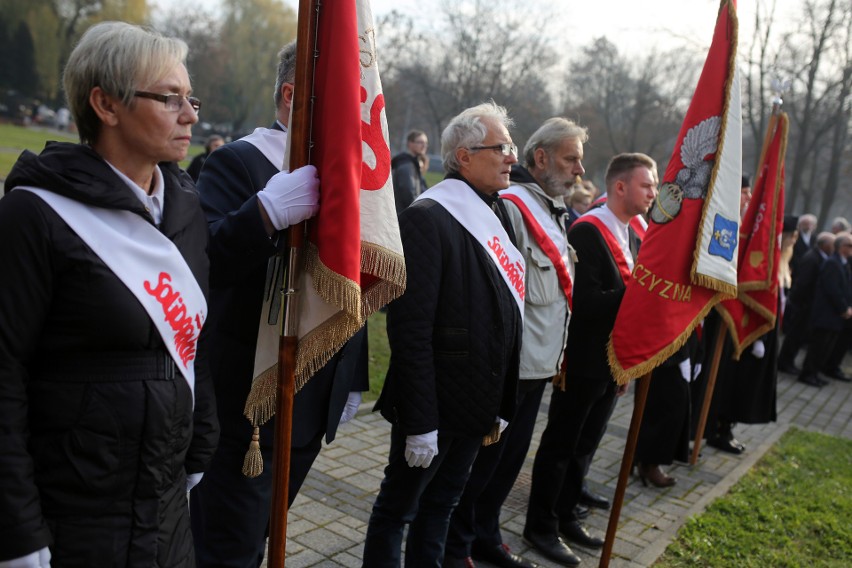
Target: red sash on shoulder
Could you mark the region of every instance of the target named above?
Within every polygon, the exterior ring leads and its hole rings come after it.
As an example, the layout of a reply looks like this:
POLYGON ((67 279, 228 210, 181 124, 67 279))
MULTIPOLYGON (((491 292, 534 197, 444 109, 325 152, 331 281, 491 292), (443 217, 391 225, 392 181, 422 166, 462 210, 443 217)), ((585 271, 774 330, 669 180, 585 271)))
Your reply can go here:
MULTIPOLYGON (((631 277, 631 271, 621 248, 610 230, 602 220, 593 215, 583 215, 574 222, 573 226, 585 222, 593 224, 599 231, 603 237, 615 261, 625 285, 631 277)), ((581 257, 580 262, 583 262, 581 257)))
POLYGON ((556 246, 546 233, 544 229, 520 197, 512 194, 501 194, 501 198, 506 199, 510 201, 517 206, 528 229, 538 245, 551 261, 555 267, 557 276, 568 303, 569 309, 573 310, 573 303, 572 294, 573 284, 568 269, 560 252, 556 246))
MULTIPOLYGON (((645 236, 647 228, 641 221, 639 216, 634 216, 631 220, 629 224, 634 230, 638 236, 640 240, 643 240, 645 236)), ((608 195, 604 194, 592 203, 592 207, 601 206, 607 202, 607 196, 608 195)))

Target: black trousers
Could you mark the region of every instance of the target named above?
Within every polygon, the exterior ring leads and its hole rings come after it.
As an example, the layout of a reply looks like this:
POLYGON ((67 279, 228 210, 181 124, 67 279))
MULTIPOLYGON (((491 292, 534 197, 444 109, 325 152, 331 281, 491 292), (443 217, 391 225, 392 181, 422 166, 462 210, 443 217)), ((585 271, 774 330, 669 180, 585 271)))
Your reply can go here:
MULTIPOLYGON (((609 375, 596 377, 572 376, 568 378, 565 392, 554 388, 552 393, 547 424, 534 462, 531 489, 526 521, 526 530, 536 534, 557 536, 559 520, 573 520, 573 511, 578 502, 585 474, 586 460, 578 452, 581 440, 600 440, 614 408, 616 397, 616 384, 609 375)), ((591 455, 585 447, 586 455, 591 455)))
POLYGON ((676 459, 684 461, 688 458, 690 402, 689 396, 690 384, 685 381, 676 365, 658 367, 653 371, 650 387, 637 442, 635 461, 643 464, 670 465, 676 459))
POLYGON ((825 369, 837 342, 840 332, 823 329, 815 328, 811 332, 807 353, 802 368, 800 379, 810 376, 815 376, 821 371, 825 369))
POLYGON ((473 543, 478 547, 493 548, 503 543, 499 526, 501 509, 512 488, 523 465, 530 445, 541 401, 548 379, 519 380, 518 399, 515 415, 511 419, 499 442, 481 448, 471 469, 471 473, 459 503, 452 515, 446 545, 446 557, 463 558, 470 556, 473 543))

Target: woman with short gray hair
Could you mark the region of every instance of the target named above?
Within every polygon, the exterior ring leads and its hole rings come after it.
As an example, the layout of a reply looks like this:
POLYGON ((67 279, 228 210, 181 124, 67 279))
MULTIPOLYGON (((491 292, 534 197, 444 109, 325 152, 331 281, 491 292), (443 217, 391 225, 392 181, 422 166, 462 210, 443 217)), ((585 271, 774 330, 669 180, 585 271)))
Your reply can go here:
POLYGON ((201 329, 207 313, 207 227, 193 182, 176 164, 185 157, 201 103, 191 95, 184 43, 125 23, 105 22, 89 28, 71 54, 63 76, 67 99, 80 133, 81 144, 49 142, 39 156, 25 150, 8 176, 0 206, 0 402, 0 432, 4 448, 0 461, 0 507, 4 528, 0 535, 0 568, 63 566, 191 567, 195 566, 186 495, 212 458, 219 434, 201 329))

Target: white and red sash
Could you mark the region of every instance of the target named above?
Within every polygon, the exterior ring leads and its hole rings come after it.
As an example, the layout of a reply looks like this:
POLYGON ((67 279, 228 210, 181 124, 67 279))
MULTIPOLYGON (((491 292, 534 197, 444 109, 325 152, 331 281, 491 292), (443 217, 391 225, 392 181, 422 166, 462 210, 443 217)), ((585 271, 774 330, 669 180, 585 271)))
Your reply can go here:
POLYGON ((446 179, 421 194, 415 201, 426 199, 434 200, 445 208, 485 250, 489 257, 496 266, 518 306, 522 319, 524 312, 525 282, 525 262, 523 256, 512 243, 507 233, 494 213, 474 192, 465 182, 453 179, 446 179))
POLYGON ((532 195, 525 187, 516 185, 499 193, 500 197, 510 201, 518 208, 531 235, 542 250, 554 265, 559 282, 568 302, 569 309, 573 309, 573 301, 572 297, 573 285, 567 264, 568 254, 568 243, 562 231, 546 209, 532 195))
MULTIPOLYGON (((640 240, 644 239, 647 229, 647 224, 640 214, 632 218, 629 223, 630 227, 634 229, 640 240)), ((604 194, 592 203, 592 207, 603 206, 607 201, 607 195, 604 194)))
POLYGON ((603 220, 594 215, 586 214, 577 219, 572 226, 582 223, 589 223, 595 226, 601 234, 615 261, 624 283, 626 284, 631 278, 631 272, 625 256, 617 240, 603 220))
POLYGON ((160 334, 169 353, 192 390, 194 400, 194 363, 199 335, 207 314, 207 304, 202 291, 180 252, 175 245, 152 225, 136 214, 123 210, 112 210, 89 206, 68 198, 40 188, 20 186, 14 189, 32 192, 48 204, 93 251, 138 300, 160 334))

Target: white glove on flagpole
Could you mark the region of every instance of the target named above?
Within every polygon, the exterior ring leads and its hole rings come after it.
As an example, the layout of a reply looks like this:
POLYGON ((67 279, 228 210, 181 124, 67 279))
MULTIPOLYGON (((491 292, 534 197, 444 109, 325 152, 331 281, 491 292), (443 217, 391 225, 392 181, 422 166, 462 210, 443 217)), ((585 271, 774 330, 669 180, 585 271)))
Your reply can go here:
POLYGON ((48 546, 24 556, 10 560, 0 561, 0 568, 50 568, 51 553, 48 546))
POLYGON ((765 354, 765 346, 762 340, 757 339, 753 344, 752 349, 752 355, 758 359, 762 359, 765 354))
POLYGON ((349 393, 339 423, 341 425, 351 420, 355 415, 359 409, 362 399, 362 395, 360 391, 353 391, 349 393))
POLYGON ((683 379, 688 383, 691 381, 691 362, 689 358, 688 358, 678 364, 679 370, 683 379))
POLYGON ((311 164, 297 169, 292 172, 282 171, 270 178, 265 188, 260 191, 257 195, 274 228, 279 231, 312 217, 319 211, 319 181, 316 168, 311 164))
POLYGON ((405 456, 407 464, 411 467, 417 467, 428 468, 434 458, 438 453, 438 431, 434 430, 426 434, 412 435, 406 437, 406 443, 405 456))

